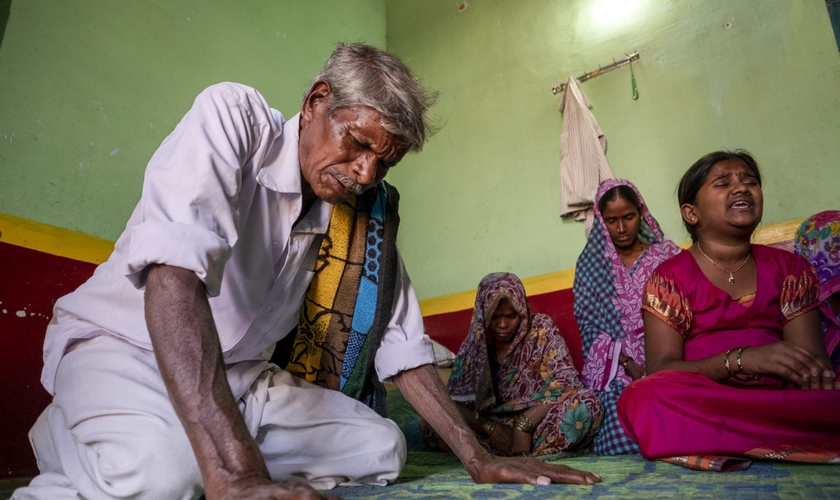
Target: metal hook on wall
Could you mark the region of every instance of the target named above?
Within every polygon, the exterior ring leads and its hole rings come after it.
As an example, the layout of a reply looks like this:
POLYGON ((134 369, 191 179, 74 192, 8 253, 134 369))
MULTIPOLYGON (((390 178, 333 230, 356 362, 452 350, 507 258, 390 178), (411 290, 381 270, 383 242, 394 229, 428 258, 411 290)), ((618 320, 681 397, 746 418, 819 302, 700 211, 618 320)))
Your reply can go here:
MULTIPOLYGON (((613 59, 613 63, 605 67, 599 66, 597 70, 591 71, 577 78, 578 81, 582 83, 592 78, 599 76, 604 73, 614 70, 639 60, 640 56, 637 50, 632 53, 628 54, 626 58, 619 61, 613 59)), ((553 94, 561 93, 565 88, 565 83, 561 83, 561 84, 553 86, 551 88, 553 94)), ((632 71, 632 64, 631 66, 631 80, 634 91, 634 100, 638 98, 638 93, 632 71)))

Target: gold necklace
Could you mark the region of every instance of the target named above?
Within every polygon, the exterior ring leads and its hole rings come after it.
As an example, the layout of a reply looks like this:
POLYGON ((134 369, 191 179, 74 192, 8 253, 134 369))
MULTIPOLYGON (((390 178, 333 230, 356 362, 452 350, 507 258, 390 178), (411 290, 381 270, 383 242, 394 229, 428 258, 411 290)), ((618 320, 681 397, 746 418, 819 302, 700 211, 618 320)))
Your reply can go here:
POLYGON ((745 266, 751 255, 750 251, 747 256, 743 262, 734 270, 730 271, 726 269, 713 260, 704 252, 700 246, 699 242, 697 242, 697 247, 700 253, 711 263, 717 268, 729 274, 729 283, 734 285, 736 281, 734 275, 736 273, 745 266))

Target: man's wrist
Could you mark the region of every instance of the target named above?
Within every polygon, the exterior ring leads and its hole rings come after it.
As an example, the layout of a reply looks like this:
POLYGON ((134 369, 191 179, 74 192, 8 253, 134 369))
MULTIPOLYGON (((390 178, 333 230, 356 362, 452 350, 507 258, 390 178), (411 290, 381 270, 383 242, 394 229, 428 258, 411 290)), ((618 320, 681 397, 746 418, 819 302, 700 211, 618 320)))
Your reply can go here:
POLYGON ((489 460, 493 460, 494 456, 479 445, 477 448, 468 450, 469 457, 462 459, 462 462, 469 473, 475 480, 478 477, 481 470, 489 460))

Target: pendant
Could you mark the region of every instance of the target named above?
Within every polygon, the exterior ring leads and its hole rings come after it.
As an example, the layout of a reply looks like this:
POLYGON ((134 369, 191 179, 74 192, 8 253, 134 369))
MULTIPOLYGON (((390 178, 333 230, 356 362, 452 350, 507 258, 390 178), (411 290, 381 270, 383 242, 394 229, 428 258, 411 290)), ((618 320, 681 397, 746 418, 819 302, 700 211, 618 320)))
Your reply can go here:
POLYGON ((728 280, 729 282, 729 283, 734 285, 735 283, 735 278, 733 274, 731 272, 728 280))

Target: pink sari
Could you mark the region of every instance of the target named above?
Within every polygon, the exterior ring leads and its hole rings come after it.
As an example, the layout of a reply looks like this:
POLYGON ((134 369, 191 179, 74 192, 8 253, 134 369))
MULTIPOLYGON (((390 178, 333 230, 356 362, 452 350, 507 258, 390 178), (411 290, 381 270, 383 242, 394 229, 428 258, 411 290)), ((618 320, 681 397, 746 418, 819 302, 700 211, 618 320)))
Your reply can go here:
MULTIPOLYGON (((840 455, 840 391, 813 391, 792 389, 786 382, 766 377, 756 386, 738 387, 717 383, 701 374, 666 370, 628 384, 618 403, 619 418, 625 430, 640 446, 642 455, 647 458, 668 458, 669 462, 706 469, 696 455, 712 455, 814 462, 839 462, 840 455)), ((813 269, 805 260, 788 252, 759 245, 752 245, 758 276, 755 299, 748 307, 741 305, 708 281, 690 253, 684 252, 663 263, 650 277, 643 296, 643 308, 681 333, 685 339, 684 357, 688 361, 719 355, 732 348, 763 345, 781 340, 782 330, 787 321, 817 307, 818 281, 813 269)))

